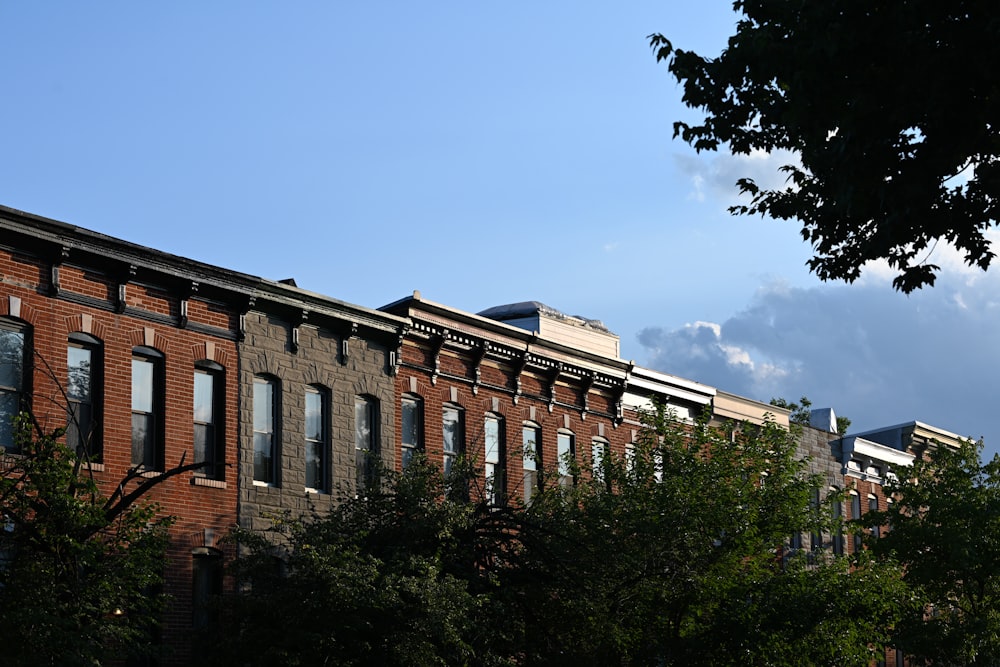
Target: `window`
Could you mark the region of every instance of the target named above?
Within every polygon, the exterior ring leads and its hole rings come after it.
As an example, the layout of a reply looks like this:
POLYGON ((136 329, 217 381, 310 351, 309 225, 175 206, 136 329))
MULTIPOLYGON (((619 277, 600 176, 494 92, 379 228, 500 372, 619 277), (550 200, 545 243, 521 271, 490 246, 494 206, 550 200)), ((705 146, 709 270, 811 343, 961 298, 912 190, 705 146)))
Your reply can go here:
POLYGON ((464 412, 461 408, 446 405, 443 409, 443 469, 445 476, 449 475, 455 461, 464 451, 464 412))
POLYGON ((571 432, 565 431, 560 431, 557 435, 557 447, 559 478, 560 485, 565 487, 575 485, 574 467, 576 451, 575 450, 575 436, 571 432))
MULTIPOLYGON (((820 490, 817 488, 812 488, 810 498, 810 507, 814 521, 819 521, 820 503, 820 490)), ((822 549, 822 535, 814 530, 810 535, 810 547, 811 551, 817 551, 822 549)))
POLYGON ((30 341, 27 328, 10 321, 0 319, 0 446, 11 452, 17 451, 14 435, 13 419, 25 406, 27 390, 26 384, 28 363, 30 356, 30 341))
POLYGON ((224 406, 224 368, 213 361, 203 360, 195 363, 193 379, 194 462, 206 464, 195 473, 214 479, 223 478, 224 464, 223 448, 224 438, 223 428, 224 406))
POLYGON ((327 444, 328 418, 326 392, 319 387, 309 386, 305 391, 305 488, 326 493, 329 489, 327 482, 327 453, 329 449, 327 444))
POLYGON ((378 453, 378 405, 376 399, 366 396, 355 396, 355 438, 356 460, 356 489, 358 496, 362 495, 374 483, 378 453))
POLYGON ((218 626, 218 610, 213 601, 222 594, 223 574, 222 554, 218 550, 206 547, 200 547, 193 550, 192 577, 192 625, 195 630, 209 630, 218 626))
POLYGON ((68 417, 66 431, 66 443, 68 447, 81 454, 85 454, 92 460, 99 461, 101 457, 101 439, 98 432, 96 415, 98 410, 100 394, 101 344, 99 340, 87 334, 81 333, 72 333, 69 338, 67 349, 67 375, 66 392, 68 417))
POLYGON ((253 387, 253 422, 254 456, 253 481, 265 484, 273 484, 277 483, 276 468, 276 434, 277 394, 275 381, 266 377, 255 377, 253 387))
POLYGON ((539 486, 540 480, 537 473, 540 463, 541 439, 541 430, 538 425, 530 422, 525 422, 522 427, 523 461, 523 495, 525 504, 530 503, 535 491, 539 486))
POLYGON ((832 497, 830 502, 831 509, 832 529, 833 533, 832 538, 832 547, 834 555, 839 556, 844 555, 843 525, 842 527, 843 513, 842 505, 837 495, 838 489, 831 489, 830 493, 832 497))
POLYGON ((149 470, 162 470, 163 457, 162 453, 163 435, 164 392, 163 381, 164 370, 163 355, 155 349, 144 347, 133 348, 131 389, 132 405, 132 450, 131 465, 149 470))
MULTIPOLYGON (((878 499, 874 496, 868 496, 868 512, 878 512, 878 499)), ((881 533, 881 529, 879 525, 872 525, 871 529, 872 537, 879 538, 881 533)))
POLYGON ((602 482, 605 478, 604 471, 606 454, 608 450, 609 442, 601 438, 594 438, 592 441, 591 462, 592 466, 592 479, 596 482, 602 482))
POLYGON ((491 505, 498 506, 503 504, 505 493, 505 485, 504 464, 505 460, 504 447, 503 420, 499 417, 491 414, 486 416, 484 427, 484 443, 485 447, 484 468, 486 499, 491 505))
MULTIPOLYGON (((851 492, 851 520, 858 520, 861 516, 861 502, 860 495, 855 492, 851 492)), ((862 549, 862 536, 860 532, 855 532, 853 538, 853 546, 855 554, 862 549)))
POLYGON ((636 452, 637 448, 635 443, 628 443, 625 447, 625 456, 624 460, 625 464, 625 470, 630 476, 634 474, 636 463, 636 452))
POLYGON ((416 396, 403 396, 402 401, 402 438, 401 465, 403 469, 407 467, 416 452, 423 450, 423 401, 416 396))

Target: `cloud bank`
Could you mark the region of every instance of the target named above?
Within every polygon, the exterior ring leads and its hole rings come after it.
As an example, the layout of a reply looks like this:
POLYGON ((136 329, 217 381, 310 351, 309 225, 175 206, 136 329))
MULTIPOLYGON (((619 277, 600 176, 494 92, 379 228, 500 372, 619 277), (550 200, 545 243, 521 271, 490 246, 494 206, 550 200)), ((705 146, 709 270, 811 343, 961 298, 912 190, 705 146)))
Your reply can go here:
POLYGON ((730 392, 765 401, 777 396, 794 400, 806 394, 817 407, 829 407, 853 420, 851 432, 916 420, 966 436, 986 438, 987 453, 1000 450, 1000 391, 1000 267, 987 274, 965 268, 956 254, 942 248, 932 260, 945 267, 936 286, 906 297, 888 286, 889 267, 871 266, 863 281, 852 285, 826 284, 810 288, 793 288, 776 281, 761 287, 746 308, 719 323, 695 322, 673 329, 650 325, 637 335, 646 353, 644 365, 705 383, 730 392))

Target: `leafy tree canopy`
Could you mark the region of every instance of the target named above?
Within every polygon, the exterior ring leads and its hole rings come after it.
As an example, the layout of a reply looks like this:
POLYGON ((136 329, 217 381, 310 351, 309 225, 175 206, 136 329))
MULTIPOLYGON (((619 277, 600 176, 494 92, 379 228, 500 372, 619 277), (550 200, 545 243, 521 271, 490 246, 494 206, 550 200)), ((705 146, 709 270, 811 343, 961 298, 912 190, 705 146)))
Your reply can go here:
MULTIPOLYGON (((494 507, 476 483, 483 475, 466 461, 444 480, 439 469, 417 455, 402 475, 386 474, 386 483, 362 498, 349 498, 329 513, 300 519, 279 518, 270 533, 236 532, 243 551, 235 570, 244 587, 219 648, 219 658, 236 664, 339 665, 837 665, 868 665, 886 639, 902 594, 898 567, 858 561, 853 571, 845 560, 787 553, 788 536, 797 531, 830 531, 830 517, 809 502, 818 483, 796 457, 796 434, 771 423, 716 430, 705 419, 693 424, 676 423, 663 410, 651 415, 642 439, 627 457, 603 456, 594 475, 574 464, 564 485, 555 466, 539 472, 541 487, 526 506, 516 497, 494 507)), ((522 451, 512 455, 507 470, 521 470, 522 451)))
POLYGON ((970 265, 988 268, 994 256, 984 233, 997 223, 1000 192, 1000 91, 995 80, 1000 58, 1000 16, 991 0, 911 0, 903 2, 735 0, 738 25, 724 52, 713 58, 678 49, 660 33, 649 36, 656 55, 683 86, 683 103, 707 114, 700 124, 674 123, 674 133, 700 151, 726 147, 735 154, 791 150, 800 162, 783 166, 787 186, 768 191, 747 177, 738 181, 739 190, 752 196, 748 205, 732 206, 731 212, 800 220, 803 237, 815 250, 807 265, 822 279, 856 280, 866 262, 883 258, 898 272, 893 285, 906 293, 934 282, 938 267, 927 260, 940 239, 955 245, 970 265))
POLYGON ((0 454, 0 622, 4 665, 99 665, 112 658, 151 652, 151 628, 157 623, 163 600, 155 591, 160 584, 170 518, 159 515, 156 506, 141 502, 141 497, 161 478, 141 480, 138 486, 129 485, 135 476, 125 478, 111 497, 104 497, 76 453, 58 441, 62 431, 44 435, 25 413, 14 420, 19 455, 0 454))
POLYGON ((915 605, 907 605, 908 615, 897 625, 895 640, 910 654, 921 656, 936 666, 1000 664, 1000 454, 981 464, 982 443, 967 441, 958 449, 942 446, 931 447, 901 478, 890 483, 886 490, 896 500, 879 517, 864 516, 864 523, 879 522, 892 528, 877 539, 868 539, 869 550, 881 559, 902 563, 915 605))

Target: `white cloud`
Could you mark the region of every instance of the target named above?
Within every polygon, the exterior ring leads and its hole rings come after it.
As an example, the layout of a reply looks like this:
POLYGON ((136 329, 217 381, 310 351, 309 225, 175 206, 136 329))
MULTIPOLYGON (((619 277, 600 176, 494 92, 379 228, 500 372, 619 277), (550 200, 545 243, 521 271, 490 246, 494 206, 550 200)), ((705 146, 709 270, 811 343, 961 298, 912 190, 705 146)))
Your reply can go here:
POLYGON ((787 164, 800 165, 796 154, 786 151, 771 153, 754 149, 749 155, 733 155, 728 153, 692 155, 680 154, 675 155, 675 164, 679 170, 689 175, 693 190, 686 195, 688 199, 703 202, 710 198, 728 207, 746 198, 740 196, 736 182, 742 178, 749 178, 755 181, 760 187, 768 189, 780 189, 788 187, 787 175, 778 169, 787 164))
POLYGON ((762 286, 747 306, 721 323, 697 322, 672 329, 650 326, 639 333, 639 341, 647 353, 641 364, 763 401, 779 396, 794 399, 807 394, 817 407, 830 407, 854 420, 852 431, 918 420, 970 437, 986 436, 987 451, 1000 450, 1000 425, 994 423, 996 384, 1000 379, 1000 346, 995 342, 1000 328, 1000 312, 994 295, 1000 291, 1000 266, 993 273, 979 273, 971 281, 964 271, 942 271, 936 286, 907 296, 891 290, 888 280, 868 280, 851 285, 836 283, 807 289, 790 287, 780 282, 762 286))

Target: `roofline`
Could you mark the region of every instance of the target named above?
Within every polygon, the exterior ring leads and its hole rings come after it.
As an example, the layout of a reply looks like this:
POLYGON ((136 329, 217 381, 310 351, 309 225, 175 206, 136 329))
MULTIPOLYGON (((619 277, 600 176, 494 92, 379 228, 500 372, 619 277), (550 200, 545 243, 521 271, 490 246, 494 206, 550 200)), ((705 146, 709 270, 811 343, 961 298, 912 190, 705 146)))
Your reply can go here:
POLYGON ((402 298, 379 308, 379 311, 388 312, 405 308, 409 318, 409 309, 417 309, 444 316, 523 341, 526 346, 533 343, 542 345, 553 350, 594 363, 615 367, 626 375, 634 368, 634 362, 616 357, 605 356, 566 345, 541 336, 538 332, 534 332, 496 320, 458 309, 423 298, 419 291, 415 290, 412 296, 402 298))

